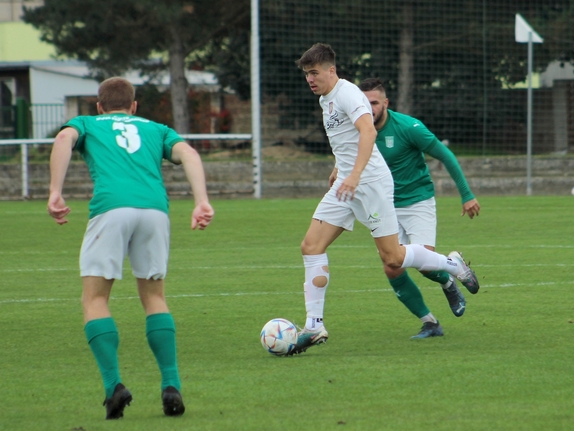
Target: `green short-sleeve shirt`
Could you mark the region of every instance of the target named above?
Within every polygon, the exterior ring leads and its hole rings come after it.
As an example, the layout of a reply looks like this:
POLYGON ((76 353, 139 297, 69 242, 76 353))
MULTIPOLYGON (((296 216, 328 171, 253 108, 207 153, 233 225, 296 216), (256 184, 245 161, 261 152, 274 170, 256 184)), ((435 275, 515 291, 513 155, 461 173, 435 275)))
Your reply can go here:
POLYGON ((425 152, 443 163, 454 181, 464 203, 473 199, 475 199, 462 170, 454 154, 431 133, 424 124, 415 118, 388 109, 388 118, 382 129, 377 132, 376 144, 387 163, 392 174, 395 186, 394 191, 394 197, 395 207, 402 208, 431 198, 435 195, 434 186, 425 157, 425 152))
POLYGON ((434 185, 423 153, 428 151, 438 141, 434 134, 428 130, 426 126, 415 118, 388 109, 388 118, 384 126, 378 133, 376 140, 376 144, 388 165, 391 171, 395 185, 395 193, 394 198, 396 207, 403 207, 434 197, 434 185))
POLYGON ((78 151, 87 163, 94 186, 93 197, 89 203, 90 218, 116 208, 126 207, 156 209, 167 213, 169 206, 168 198, 161 171, 162 159, 171 159, 171 152, 174 144, 184 141, 174 130, 168 127, 140 117, 118 113, 93 116, 79 116, 66 123, 63 127, 71 127, 78 131, 79 137, 74 149, 78 151))

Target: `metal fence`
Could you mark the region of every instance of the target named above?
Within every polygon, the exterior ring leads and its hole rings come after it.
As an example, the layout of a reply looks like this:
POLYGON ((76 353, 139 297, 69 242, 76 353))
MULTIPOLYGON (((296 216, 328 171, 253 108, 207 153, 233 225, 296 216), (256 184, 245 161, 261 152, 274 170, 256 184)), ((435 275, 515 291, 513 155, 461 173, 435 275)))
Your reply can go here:
POLYGON ((422 121, 442 140, 448 141, 457 155, 525 154, 527 138, 527 105, 526 101, 527 45, 515 42, 515 14, 520 13, 544 39, 544 43, 534 45, 534 102, 533 153, 569 152, 574 146, 572 118, 574 114, 574 74, 568 61, 574 45, 572 1, 506 0, 437 0, 433 1, 405 0, 368 1, 364 0, 260 0, 262 119, 263 148, 274 144, 294 145, 315 152, 328 151, 317 102, 294 63, 304 51, 317 42, 329 43, 336 52, 338 75, 356 83, 367 77, 381 77, 386 84, 391 109, 413 115, 422 121))
MULTIPOLYGON (((29 154, 28 147, 32 145, 45 147, 50 150, 55 139, 49 138, 43 139, 0 139, 0 149, 10 147, 15 148, 20 157, 21 173, 20 182, 21 180, 21 195, 24 199, 29 197, 29 172, 28 168, 29 160, 29 154)), ((197 141, 211 140, 216 141, 241 140, 252 140, 253 136, 249 134, 183 134, 180 136, 192 144, 197 141)), ((261 178, 255 174, 261 167, 254 165, 254 178, 253 180, 256 197, 260 197, 261 192, 260 183, 261 178)))
MULTIPOLYGON (((380 77, 385 83, 391 109, 413 115, 422 121, 458 155, 525 155, 527 145, 527 45, 515 42, 515 14, 520 13, 544 39, 544 43, 534 45, 534 57, 532 150, 536 154, 566 154, 574 151, 574 69, 570 63, 574 55, 574 0, 502 0, 393 0, 377 1, 355 0, 259 0, 257 11, 257 49, 252 57, 251 94, 225 93, 223 105, 231 123, 230 133, 255 137, 261 130, 262 160, 274 154, 268 150, 288 147, 299 151, 304 158, 309 153, 329 154, 330 150, 323 128, 316 96, 312 94, 295 62, 315 42, 329 43, 337 53, 337 68, 339 76, 356 83, 368 77, 380 77), (249 97, 262 102, 261 109, 251 109, 249 97)), ((32 108, 34 139, 48 134, 63 122, 63 110, 47 118, 32 108)), ((226 145, 208 146, 199 150, 212 151, 222 149, 226 145)), ((10 149, 25 159, 24 146, 10 149)), ((254 149, 254 166, 261 167, 254 149)), ((254 172, 255 181, 260 181, 259 172, 254 172)), ((232 150, 230 158, 240 153, 232 150)), ((245 148, 244 156, 253 149, 245 148)))
MULTIPOLYGON (((22 108, 26 111, 20 116, 20 120, 24 122, 19 128, 17 125, 18 119, 17 106, 8 106, 0 110, 0 139, 7 140, 19 138, 24 139, 30 138, 39 140, 44 139, 49 139, 54 136, 65 121, 65 104, 36 104, 26 105, 22 108)), ((21 158, 23 149, 20 145, 20 141, 14 141, 14 144, 6 144, 0 145, 0 161, 9 161, 21 158)), ((47 160, 47 154, 43 158, 47 160)))
POLYGON ((65 122, 65 104, 32 104, 30 107, 32 122, 32 138, 45 138, 54 137, 65 122))

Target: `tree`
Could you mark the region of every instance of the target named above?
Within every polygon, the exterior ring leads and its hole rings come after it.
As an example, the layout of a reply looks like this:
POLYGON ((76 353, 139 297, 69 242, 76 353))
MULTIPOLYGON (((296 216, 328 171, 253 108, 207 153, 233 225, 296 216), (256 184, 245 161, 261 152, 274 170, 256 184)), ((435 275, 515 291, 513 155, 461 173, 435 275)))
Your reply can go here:
POLYGON ((189 132, 188 83, 185 76, 186 60, 190 53, 207 45, 210 40, 223 37, 236 19, 245 13, 240 7, 242 2, 227 2, 223 0, 121 0, 45 0, 44 5, 37 8, 24 8, 23 20, 40 30, 42 40, 54 45, 58 56, 78 59, 87 63, 94 77, 101 79, 135 69, 152 76, 159 70, 170 70, 170 88, 174 127, 178 132, 184 134, 189 132))
MULTIPOLYGON (((523 81, 526 75, 524 45, 514 43, 514 14, 519 12, 546 38, 545 43, 537 48, 535 69, 542 70, 553 58, 567 62, 574 60, 574 28, 571 24, 574 11, 570 6, 573 0, 556 0, 543 2, 534 0, 389 0, 377 2, 362 0, 281 0, 261 0, 260 7, 262 93, 273 97, 283 94, 291 94, 291 105, 306 106, 315 111, 315 99, 310 93, 301 94, 301 75, 292 64, 312 43, 320 41, 330 43, 336 50, 340 75, 355 81, 374 75, 383 77, 400 110, 412 111, 416 90, 435 88, 459 89, 471 86, 497 88, 523 81)), ((249 73, 249 64, 245 61, 248 44, 249 22, 238 20, 234 31, 238 36, 225 43, 212 45, 208 54, 197 62, 211 68, 242 96, 249 97, 249 86, 245 79, 249 73)), ((310 111, 303 110, 303 117, 310 111)))

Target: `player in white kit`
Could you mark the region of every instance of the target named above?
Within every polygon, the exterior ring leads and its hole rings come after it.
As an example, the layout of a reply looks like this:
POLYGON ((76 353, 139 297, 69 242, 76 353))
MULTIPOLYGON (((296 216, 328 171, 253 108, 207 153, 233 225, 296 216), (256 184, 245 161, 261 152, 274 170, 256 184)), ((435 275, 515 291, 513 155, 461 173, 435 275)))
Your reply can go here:
POLYGON ((329 334, 322 323, 326 289, 329 282, 329 271, 326 250, 343 231, 352 229, 356 219, 370 229, 372 235, 383 263, 396 268, 412 267, 421 270, 444 270, 456 277, 465 285, 478 286, 476 275, 466 264, 458 252, 452 252, 447 257, 429 250, 418 244, 400 245, 398 239, 398 226, 393 201, 394 184, 390 171, 375 144, 376 134, 369 100, 357 86, 337 76, 335 61, 335 53, 328 44, 316 43, 295 63, 305 74, 306 80, 314 94, 321 96, 319 102, 323 111, 323 124, 334 155, 337 178, 330 189, 318 205, 301 246, 305 269, 304 291, 307 316, 305 326, 299 333, 297 345, 292 353, 301 353, 311 346, 326 342, 329 334))

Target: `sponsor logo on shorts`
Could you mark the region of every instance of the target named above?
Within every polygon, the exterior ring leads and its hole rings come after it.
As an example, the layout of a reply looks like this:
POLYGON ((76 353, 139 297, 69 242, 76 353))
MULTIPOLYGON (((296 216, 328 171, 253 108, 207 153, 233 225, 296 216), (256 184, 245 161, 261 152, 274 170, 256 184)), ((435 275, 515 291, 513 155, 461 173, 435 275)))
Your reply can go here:
POLYGON ((380 225, 382 221, 378 213, 374 213, 374 214, 369 215, 368 220, 367 220, 369 224, 371 232, 373 232, 380 227, 380 225))

